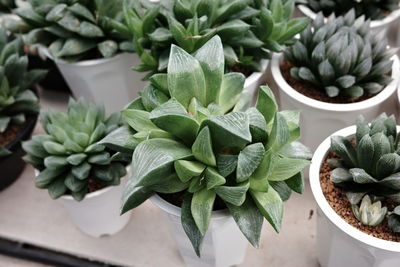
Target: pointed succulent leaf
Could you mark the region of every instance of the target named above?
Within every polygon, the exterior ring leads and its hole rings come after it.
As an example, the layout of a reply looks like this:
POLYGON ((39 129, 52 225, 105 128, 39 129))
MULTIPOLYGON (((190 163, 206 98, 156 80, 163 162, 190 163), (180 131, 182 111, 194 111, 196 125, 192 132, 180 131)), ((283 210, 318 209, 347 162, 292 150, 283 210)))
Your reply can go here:
POLYGON ((214 166, 216 166, 216 159, 213 151, 213 147, 212 143, 210 130, 209 127, 204 127, 199 133, 197 136, 195 141, 192 146, 192 152, 194 157, 201 162, 202 162, 207 165, 214 166))
POLYGON ((182 160, 178 160, 174 162, 174 167, 177 174, 179 178, 182 182, 186 182, 193 178, 193 177, 197 177, 201 175, 205 169, 206 167, 205 165, 199 162, 194 161, 182 160))
POLYGON ((254 172, 258 167, 263 160, 265 151, 262 143, 256 143, 250 145, 246 147, 239 153, 238 160, 236 175, 236 179, 239 183, 244 181, 248 179, 254 172))
POLYGON ((215 188, 215 191, 219 197, 227 203, 237 206, 242 206, 246 199, 246 195, 249 188, 249 184, 248 182, 244 182, 235 186, 219 186, 215 188))
POLYGON ((212 211, 216 195, 214 191, 210 191, 205 188, 195 193, 194 192, 191 204, 191 210, 193 218, 201 234, 204 236, 208 228, 210 222, 211 216, 212 211))
POLYGON ((205 175, 207 186, 207 190, 210 190, 214 188, 225 184, 226 182, 225 178, 221 175, 220 175, 216 169, 209 167, 206 168, 204 176, 205 175))

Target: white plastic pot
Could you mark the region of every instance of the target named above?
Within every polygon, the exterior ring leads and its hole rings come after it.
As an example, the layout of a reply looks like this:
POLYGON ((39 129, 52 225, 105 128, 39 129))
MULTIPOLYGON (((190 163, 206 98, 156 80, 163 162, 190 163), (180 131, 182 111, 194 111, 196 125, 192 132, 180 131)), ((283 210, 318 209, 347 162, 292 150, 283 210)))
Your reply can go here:
MULTIPOLYGON (((82 201, 75 201, 72 196, 63 196, 56 200, 63 205, 69 216, 76 226, 84 233, 94 237, 99 237, 107 235, 112 235, 123 229, 129 221, 131 215, 130 211, 121 216, 119 213, 121 205, 122 194, 124 185, 126 183, 127 177, 122 177, 120 185, 107 187, 103 189, 87 194, 82 201)), ((38 173, 36 170, 36 176, 38 173)))
POLYGON ((361 114, 368 120, 376 118, 380 113, 385 112, 392 114, 396 112, 397 100, 395 94, 399 84, 400 74, 400 63, 397 56, 392 57, 394 61, 391 74, 393 81, 388 85, 377 95, 361 102, 346 104, 335 104, 319 101, 308 97, 300 93, 291 87, 285 80, 282 75, 280 68, 280 64, 283 58, 282 54, 274 54, 271 63, 271 69, 273 80, 272 86, 278 93, 282 110, 301 110, 301 125, 302 135, 301 139, 304 144, 314 150, 320 143, 323 140, 337 130, 353 124, 358 116, 361 114))
POLYGON ((263 81, 266 77, 267 73, 266 71, 268 67, 269 61, 270 60, 262 60, 261 63, 262 72, 256 72, 252 73, 249 77, 246 78, 244 86, 244 90, 254 96, 255 95, 257 90, 262 83, 263 81))
POLYGON ((127 104, 138 96, 138 91, 142 90, 148 83, 141 80, 145 74, 132 71, 132 67, 140 63, 139 57, 133 53, 121 53, 111 58, 107 58, 91 60, 87 60, 75 63, 68 63, 57 59, 56 64, 72 91, 75 98, 83 97, 90 101, 97 103, 104 104, 107 112, 110 113, 121 110, 127 104))
MULTIPOLYGON (((388 30, 391 25, 392 25, 397 28, 397 25, 395 25, 397 21, 400 17, 400 9, 398 9, 393 11, 383 19, 381 20, 372 20, 370 25, 372 30, 378 32, 382 31, 383 30, 388 30)), ((304 5, 298 5, 298 8, 302 14, 312 19, 313 20, 316 18, 317 14, 308 7, 304 5)))
POLYGON ((203 240, 201 251, 201 258, 197 257, 191 244, 181 224, 181 209, 167 202, 157 195, 151 197, 152 202, 164 211, 168 224, 173 235, 181 255, 186 265, 190 267, 226 267, 239 264, 243 262, 248 244, 247 240, 241 232, 233 219, 227 211, 214 211, 211 220, 209 228, 203 240))
MULTIPOLYGON (((365 267, 391 267, 400 266, 400 243, 378 239, 359 230, 350 225, 335 212, 331 207, 323 194, 320 184, 320 168, 329 152, 330 144, 330 138, 326 138, 319 146, 314 155, 310 169, 310 183, 313 195, 318 205, 317 214, 317 243, 318 259, 322 267, 336 267, 341 266, 345 267, 352 266, 356 267, 360 266, 365 267)), ((356 131, 356 126, 351 126, 336 132, 332 135, 345 136, 349 137, 354 135, 356 131)), ((399 132, 400 127, 396 126, 399 132)))

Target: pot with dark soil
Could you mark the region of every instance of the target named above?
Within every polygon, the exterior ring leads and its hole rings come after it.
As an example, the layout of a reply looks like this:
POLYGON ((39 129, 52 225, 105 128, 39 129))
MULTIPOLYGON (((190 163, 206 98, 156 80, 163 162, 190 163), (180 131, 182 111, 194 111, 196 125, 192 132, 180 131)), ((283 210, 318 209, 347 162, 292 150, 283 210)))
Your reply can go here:
POLYGON ((122 213, 137 207, 148 198, 164 212, 182 257, 187 266, 230 266, 240 264, 244 259, 248 240, 253 246, 258 247, 264 217, 278 233, 281 229, 284 203, 293 192, 302 193, 304 186, 301 170, 309 165, 310 151, 297 140, 299 136, 298 111, 278 111, 274 96, 268 87, 260 87, 256 107, 249 108, 249 103, 241 98, 245 77, 240 73, 224 73, 223 46, 220 37, 214 36, 193 56, 176 46, 172 46, 167 74, 156 74, 151 79, 154 85, 154 94, 147 94, 144 90, 141 98, 135 99, 122 113, 125 121, 130 127, 124 126, 100 142, 120 152, 132 151, 132 174, 124 190, 122 213), (169 92, 168 98, 161 92, 169 92), (155 83, 165 80, 169 83, 155 83))
POLYGON ((349 125, 355 120, 358 114, 362 114, 368 119, 374 118, 384 111, 392 113, 396 111, 397 103, 395 93, 399 83, 400 71, 400 65, 395 49, 387 48, 387 42, 382 34, 370 34, 369 22, 365 22, 362 17, 355 19, 354 11, 350 11, 343 17, 331 18, 325 22, 321 13, 309 28, 302 32, 297 43, 282 55, 274 55, 270 65, 275 85, 275 89, 279 91, 282 108, 303 110, 301 120, 303 125, 302 142, 314 149, 320 142, 334 131, 349 125))
POLYGON ((396 125, 396 117, 383 114, 369 124, 362 116, 357 119, 357 126, 352 126, 338 131, 321 143, 314 155, 310 169, 310 182, 313 194, 318 204, 317 229, 317 238, 318 258, 322 267, 350 266, 381 267, 399 266, 400 262, 400 174, 399 137, 400 127, 396 125))
POLYGON ((42 113, 41 121, 45 134, 36 135, 22 145, 27 154, 24 159, 36 169, 35 183, 38 188, 47 189, 51 199, 58 199, 65 208, 78 228, 87 234, 96 237, 113 234, 121 230, 129 222, 130 214, 119 216, 124 178, 127 174, 125 157, 122 155, 111 157, 109 149, 97 142, 120 126, 120 114, 116 113, 110 116, 106 116, 104 106, 89 103, 83 99, 76 100, 70 99, 67 112, 52 110, 42 113))
POLYGON ((36 83, 40 81, 46 74, 46 70, 34 69, 28 70, 28 58, 24 53, 22 40, 18 38, 10 40, 5 30, 0 28, 0 167, 1 171, 0 184, 0 190, 5 188, 18 178, 22 171, 25 165, 21 157, 24 154, 21 148, 21 141, 25 140, 29 138, 36 124, 39 108, 39 100, 32 89, 36 83))

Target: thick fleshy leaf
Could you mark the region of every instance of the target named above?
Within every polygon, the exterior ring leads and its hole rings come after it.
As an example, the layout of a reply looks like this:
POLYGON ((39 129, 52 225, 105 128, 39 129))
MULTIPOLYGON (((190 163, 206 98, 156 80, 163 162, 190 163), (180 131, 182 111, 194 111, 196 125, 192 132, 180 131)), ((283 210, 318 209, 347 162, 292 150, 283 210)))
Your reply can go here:
POLYGON ((344 182, 348 182, 353 180, 352 176, 348 169, 342 168, 337 168, 333 170, 330 175, 330 181, 335 184, 338 184, 344 182))
POLYGON ((385 186, 396 190, 400 190, 400 173, 395 173, 379 181, 379 183, 385 186))
POLYGON ((238 206, 226 203, 230 213, 236 222, 239 228, 248 240, 254 247, 258 248, 261 232, 263 221, 263 216, 253 201, 249 196, 242 205, 238 206))
POLYGON ((248 179, 258 167, 263 160, 265 151, 262 143, 256 143, 248 146, 243 149, 239 154, 236 174, 236 178, 237 182, 242 182, 248 179))
POLYGON ((178 177, 176 173, 174 173, 166 177, 156 184, 149 187, 149 188, 155 192, 167 194, 170 194, 180 192, 184 190, 189 187, 189 183, 187 181, 186 183, 181 181, 178 177))
POLYGON ((127 126, 125 125, 118 128, 110 133, 97 143, 104 145, 109 148, 116 151, 127 153, 132 153, 135 148, 139 143, 139 141, 133 137, 134 131, 133 131, 127 126))
POLYGON ((131 183, 130 183, 125 186, 124 192, 129 192, 129 196, 124 194, 120 213, 123 214, 130 210, 135 208, 142 204, 145 201, 151 196, 155 193, 151 189, 144 187, 140 186, 136 187, 131 183))
POLYGON ((263 115, 256 108, 252 107, 253 108, 249 108, 246 112, 249 116, 250 126, 250 131, 252 136, 253 142, 265 142, 268 136, 267 130, 267 126, 263 115))
POLYGON ((203 236, 199 230, 193 218, 191 209, 192 195, 188 193, 186 193, 184 197, 184 198, 181 210, 181 220, 182 226, 186 234, 191 242, 196 253, 199 258, 200 256, 201 245, 203 240, 203 236))
POLYGON ((191 209, 192 215, 197 226, 203 236, 205 235, 209 225, 213 208, 214 201, 217 194, 213 191, 208 190, 205 188, 193 194, 193 198, 191 204, 191 209))
POLYGON ((292 191, 290 187, 284 182, 286 181, 270 181, 269 184, 279 195, 282 200, 282 201, 286 201, 290 198, 292 191))
POLYGON ((88 178, 91 169, 91 165, 89 163, 85 162, 83 162, 83 163, 77 166, 72 167, 71 171, 74 176, 78 179, 80 180, 84 180, 84 179, 88 178))
POLYGON ((303 174, 300 172, 294 176, 284 181, 289 187, 290 188, 297 193, 302 194, 304 191, 304 181, 303 174))
POLYGON ((357 168, 353 168, 349 170, 350 173, 353 178, 354 182, 361 184, 375 183, 379 181, 375 180, 372 176, 365 172, 365 170, 357 168))
POLYGON ((188 107, 189 103, 194 96, 204 105, 207 103, 206 98, 206 83, 204 74, 201 66, 198 60, 193 57, 182 49, 172 44, 170 58, 168 66, 168 85, 171 97, 175 97, 184 107, 188 107))
POLYGON ((68 163, 66 157, 62 156, 49 156, 44 159, 44 165, 49 169, 56 169, 61 168, 68 165, 68 163))
POLYGON ((123 110, 122 113, 124 121, 131 127, 138 132, 143 131, 147 131, 156 129, 160 129, 150 120, 150 113, 146 111, 131 109, 127 110, 123 110))
POLYGON ((227 203, 229 203, 236 206, 240 206, 244 203, 246 199, 246 195, 249 188, 249 184, 248 182, 244 182, 235 186, 219 186, 215 188, 215 191, 219 197, 227 203))
POLYGON ((193 156, 198 160, 202 162, 207 165, 214 166, 216 166, 216 159, 213 150, 210 131, 209 127, 204 127, 199 133, 195 141, 192 146, 192 148, 193 156))
POLYGON ((226 183, 226 182, 225 178, 221 175, 219 174, 217 170, 210 167, 207 167, 207 168, 204 175, 205 175, 207 186, 207 190, 210 190, 218 186, 220 186, 226 183))
POLYGON ((296 141, 288 144, 283 147, 282 148, 279 152, 280 155, 286 157, 293 158, 310 160, 312 158, 313 154, 311 150, 307 147, 301 143, 296 141))
POLYGON ((219 154, 217 160, 217 164, 219 173, 223 176, 226 177, 232 173, 236 170, 238 160, 238 156, 236 155, 219 154))
POLYGON ((335 136, 331 137, 331 150, 335 152, 345 161, 347 165, 351 166, 355 166, 357 162, 356 154, 355 150, 349 140, 344 137, 338 136, 335 136))
POLYGON ((64 183, 67 188, 73 192, 78 192, 80 191, 85 187, 87 183, 84 181, 78 179, 74 177, 75 176, 71 173, 69 173, 66 177, 64 183))
POLYGON ((281 226, 283 215, 283 211, 284 209, 282 200, 277 192, 271 187, 269 187, 268 192, 259 192, 252 190, 250 190, 253 199, 262 215, 264 216, 276 231, 279 232, 281 228, 281 226))
POLYGON ((220 37, 216 35, 207 42, 204 46, 197 50, 194 56, 199 62, 203 70, 206 86, 206 102, 202 102, 205 106, 211 103, 215 103, 218 104, 220 94, 221 84, 223 79, 224 73, 224 54, 222 44, 220 37))
POLYGON ((215 103, 219 103, 224 113, 232 109, 238 101, 243 90, 244 85, 245 81, 245 76, 240 73, 228 73, 223 76, 222 80, 220 93, 218 101, 215 103))
POLYGON ((311 163, 307 160, 301 159, 285 158, 281 158, 277 160, 276 159, 275 165, 272 170, 272 172, 269 178, 270 181, 282 181, 288 179, 292 177, 303 170, 306 167, 311 163))
POLYGON ((60 177, 52 182, 51 183, 48 187, 48 192, 50 196, 52 199, 56 199, 60 197, 66 193, 67 189, 67 188, 64 183, 64 177, 60 177))
POLYGON ((278 106, 274 95, 271 89, 267 86, 261 86, 259 92, 257 101, 256 106, 257 110, 261 112, 264 117, 267 124, 275 117, 275 114, 278 109, 278 106))
POLYGON ((55 179, 61 175, 65 172, 65 169, 61 168, 57 168, 59 169, 45 169, 39 173, 39 174, 35 179, 35 185, 39 188, 45 188, 55 179))
POLYGON ((390 153, 384 155, 380 158, 376 164, 376 168, 377 178, 380 179, 384 178, 399 170, 400 166, 400 156, 396 153, 390 153))
POLYGON ((275 115, 273 124, 270 136, 269 135, 268 143, 267 147, 271 147, 273 150, 278 151, 284 146, 288 143, 290 136, 290 131, 288 125, 284 116, 279 113, 276 113, 275 115))
POLYGON ((193 178, 201 175, 206 167, 205 165, 199 162, 195 161, 182 160, 178 160, 174 162, 174 167, 177 174, 179 178, 182 182, 186 182, 193 178))

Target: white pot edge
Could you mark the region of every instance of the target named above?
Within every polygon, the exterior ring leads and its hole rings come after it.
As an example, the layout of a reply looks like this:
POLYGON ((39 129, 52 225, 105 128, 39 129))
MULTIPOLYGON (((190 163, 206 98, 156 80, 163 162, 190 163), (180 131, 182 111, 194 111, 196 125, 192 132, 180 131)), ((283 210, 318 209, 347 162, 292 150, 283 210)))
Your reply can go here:
POLYGON ((355 103, 345 104, 338 104, 328 103, 316 100, 308 97, 300 93, 295 90, 287 83, 282 74, 280 68, 280 64, 283 54, 278 52, 278 54, 274 53, 271 62, 271 70, 273 77, 277 84, 279 88, 292 98, 301 103, 307 106, 317 109, 336 112, 341 112, 358 111, 372 107, 378 105, 393 95, 393 94, 398 87, 400 82, 400 63, 399 59, 396 55, 392 57, 393 63, 391 76, 394 80, 388 85, 379 93, 373 97, 363 101, 355 103))
MULTIPOLYGON (((372 29, 377 28, 379 28, 387 25, 398 19, 400 16, 400 9, 397 9, 392 12, 382 20, 372 20, 370 25, 372 29)), ((304 5, 298 5, 298 7, 302 14, 307 16, 308 17, 313 20, 316 18, 317 14, 308 7, 304 5)))
MULTIPOLYGON (((388 241, 371 236, 355 228, 349 224, 335 212, 326 199, 322 191, 320 184, 320 179, 319 175, 321 166, 330 147, 330 137, 336 135, 348 137, 355 134, 356 130, 356 126, 354 125, 340 130, 334 133, 323 141, 316 150, 312 159, 312 163, 310 167, 310 175, 309 177, 311 189, 314 197, 319 207, 328 219, 332 223, 342 231, 353 238, 372 247, 374 247, 382 250, 400 253, 400 243, 396 242, 388 241)), ((400 131, 400 126, 397 126, 397 130, 400 131)))
MULTIPOLYGON (((181 217, 181 208, 178 207, 168 202, 162 198, 156 193, 154 195, 150 197, 150 201, 164 211, 169 214, 179 217, 181 217)), ((231 216, 228 212, 227 210, 219 210, 217 211, 213 211, 212 214, 212 218, 210 219, 215 219, 224 218, 228 216, 231 216)))
MULTIPOLYGON (((86 194, 83 200, 87 199, 94 198, 107 192, 111 190, 115 187, 120 185, 121 183, 120 181, 120 184, 113 186, 109 186, 97 191, 86 194)), ((68 201, 76 201, 72 196, 68 195, 64 195, 59 198, 61 198, 68 201)), ((129 163, 126 167, 127 174, 120 179, 120 180, 124 179, 128 179, 127 175, 128 176, 130 172, 130 165, 129 163)), ((35 177, 39 175, 40 172, 36 169, 34 169, 35 177)))
POLYGON ((264 75, 267 69, 269 62, 269 60, 264 59, 260 62, 262 70, 261 72, 254 72, 248 77, 245 80, 244 88, 245 88, 253 84, 253 83, 257 83, 260 78, 264 75))

